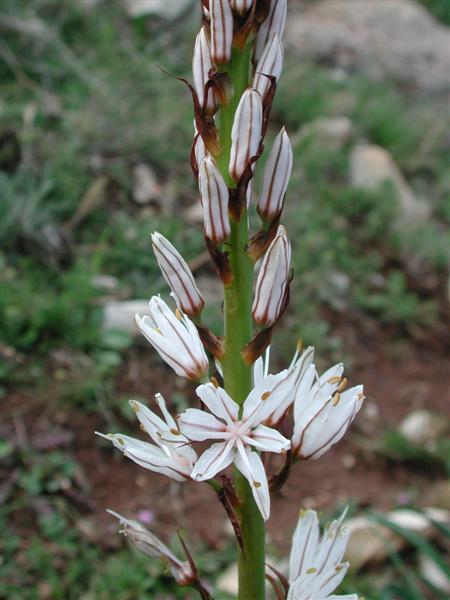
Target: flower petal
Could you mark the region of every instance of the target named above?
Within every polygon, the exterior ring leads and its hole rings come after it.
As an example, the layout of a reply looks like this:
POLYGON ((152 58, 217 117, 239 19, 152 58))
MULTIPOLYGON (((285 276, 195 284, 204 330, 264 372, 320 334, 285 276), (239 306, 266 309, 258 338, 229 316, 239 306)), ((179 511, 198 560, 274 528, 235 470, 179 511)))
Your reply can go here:
POLYGON ((215 416, 224 420, 228 425, 238 420, 239 410, 239 406, 227 393, 222 387, 216 387, 211 383, 198 386, 196 390, 197 395, 208 408, 215 416))
POLYGON ((314 557, 318 548, 319 538, 319 527, 317 513, 312 510, 306 510, 301 513, 294 533, 289 562, 289 581, 291 582, 296 579, 310 567, 313 566, 314 557))
POLYGON ((226 441, 228 442, 216 443, 214 444, 203 453, 195 465, 191 475, 194 480, 203 481, 213 478, 218 472, 224 469, 233 462, 235 453, 232 442, 226 441))
POLYGON ((287 451, 290 448, 291 442, 275 429, 267 427, 263 425, 259 425, 252 431, 250 436, 246 436, 245 441, 249 444, 262 451, 279 453, 287 451))
POLYGON ((185 411, 178 416, 178 421, 181 432, 189 439, 195 441, 202 441, 210 439, 226 439, 231 436, 225 430, 225 425, 211 414, 201 410, 192 408, 185 411))
POLYGON ((267 478, 263 464, 257 452, 253 452, 249 447, 244 448, 241 443, 238 447, 238 452, 235 459, 235 466, 247 479, 252 490, 253 496, 262 516, 264 520, 268 520, 270 513, 270 496, 267 478))

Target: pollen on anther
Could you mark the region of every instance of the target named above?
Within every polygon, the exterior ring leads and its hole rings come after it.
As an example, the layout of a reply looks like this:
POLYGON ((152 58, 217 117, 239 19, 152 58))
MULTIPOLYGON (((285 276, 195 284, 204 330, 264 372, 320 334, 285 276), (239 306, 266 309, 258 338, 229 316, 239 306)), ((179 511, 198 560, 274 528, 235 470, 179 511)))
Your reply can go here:
POLYGON ((121 437, 117 438, 117 440, 120 445, 125 446, 125 441, 121 438, 119 438, 121 437))
POLYGON ((261 483, 257 481, 253 481, 253 484, 255 488, 257 488, 261 487, 261 483))
POLYGON ((181 433, 178 429, 172 428, 171 427, 170 432, 174 435, 181 435, 181 433))
POLYGON ((336 392, 333 397, 332 400, 332 406, 335 407, 339 403, 341 396, 339 392, 336 392))
POLYGON ((140 425, 139 424, 141 430, 146 433, 147 433, 147 432, 143 424, 141 422, 140 425))
POLYGON ((312 574, 317 572, 317 569, 315 567, 311 567, 306 570, 306 574, 312 574))
POLYGON ((330 378, 329 378, 327 382, 329 384, 337 384, 341 382, 342 378, 341 376, 334 376, 330 378))
POLYGON ((177 307, 175 311, 175 314, 177 318, 181 321, 183 320, 183 316, 181 310, 177 307))
POLYGON ((342 380, 339 385, 337 389, 338 392, 340 392, 344 391, 348 383, 348 379, 345 377, 343 377, 342 380))
POLYGON ((271 391, 268 391, 264 392, 261 396, 261 400, 265 401, 271 394, 271 391))
POLYGON ((130 404, 132 408, 135 412, 137 412, 141 409, 140 408, 138 404, 138 403, 132 400, 131 402, 130 400, 130 404))
POLYGON ((216 389, 218 389, 219 388, 219 384, 217 380, 213 375, 210 379, 211 382, 216 389))

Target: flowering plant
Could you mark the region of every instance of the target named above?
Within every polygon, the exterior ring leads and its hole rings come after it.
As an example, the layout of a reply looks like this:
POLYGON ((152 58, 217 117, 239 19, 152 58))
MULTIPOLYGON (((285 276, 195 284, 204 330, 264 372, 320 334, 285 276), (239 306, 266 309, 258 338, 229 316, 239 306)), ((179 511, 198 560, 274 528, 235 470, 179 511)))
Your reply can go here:
MULTIPOLYGON (((214 488, 232 524, 237 542, 240 600, 258 600, 265 597, 265 578, 271 583, 278 598, 293 600, 321 600, 337 598, 356 600, 356 595, 340 596, 331 595, 347 572, 348 563, 342 562, 348 535, 342 523, 344 516, 331 523, 320 540, 317 514, 311 510, 301 513, 294 535, 287 577, 265 562, 265 522, 270 516, 270 493, 283 486, 293 465, 298 461, 316 459, 342 438, 364 401, 362 385, 348 389, 342 364, 336 364, 319 376, 314 362, 314 348, 297 349, 288 368, 270 375, 269 354, 271 335, 289 301, 291 247, 286 229, 280 223, 294 156, 286 129, 282 128, 267 153, 259 195, 253 188, 253 178, 264 144, 273 98, 283 66, 282 37, 287 13, 287 0, 202 0, 202 25, 193 50, 193 85, 185 80, 193 97, 195 132, 191 156, 192 170, 197 181, 204 214, 204 240, 224 290, 224 335, 212 332, 201 318, 205 302, 187 263, 172 244, 159 233, 152 234, 153 251, 176 304, 174 311, 157 295, 150 300, 148 316, 136 316, 137 326, 152 346, 177 375, 199 382, 196 392, 200 403, 172 417, 161 394, 155 396, 163 419, 138 401, 130 401, 142 428, 152 440, 143 441, 120 434, 101 434, 138 465, 181 482, 204 482, 214 488), (285 466, 268 477, 266 453, 282 454, 285 466), (254 195, 256 200, 258 231, 251 236, 250 231, 254 195), (197 442, 212 442, 199 456, 197 442)), ((195 586, 203 599, 212 597, 208 586, 202 579, 186 544, 181 540, 187 559, 182 561, 141 524, 111 512, 122 523, 123 531, 142 552, 166 560, 178 584, 195 586)))

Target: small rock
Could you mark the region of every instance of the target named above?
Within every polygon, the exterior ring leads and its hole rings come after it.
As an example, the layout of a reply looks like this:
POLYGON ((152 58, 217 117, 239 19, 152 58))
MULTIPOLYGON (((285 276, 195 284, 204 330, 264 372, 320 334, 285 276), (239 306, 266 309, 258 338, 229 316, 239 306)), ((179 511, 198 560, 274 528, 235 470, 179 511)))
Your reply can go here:
POLYGON ((342 458, 341 462, 344 469, 349 470, 353 469, 356 465, 356 457, 352 454, 345 454, 342 458))
POLYGON ((353 125, 351 121, 348 117, 342 116, 343 117, 325 118, 319 118, 311 122, 306 124, 302 127, 293 141, 294 146, 302 142, 304 139, 311 138, 315 144, 326 147, 330 149, 337 150, 341 149, 351 138, 353 131, 353 125))
POLYGON ((115 302, 117 301, 108 302, 103 308, 103 319, 102 326, 104 330, 119 330, 130 334, 137 335, 138 330, 135 324, 135 313, 148 313, 148 301, 144 300, 130 300, 132 301, 115 302))
POLYGON ((141 163, 135 166, 133 173, 134 179, 133 198, 137 204, 143 205, 159 198, 161 193, 161 188, 153 171, 147 164, 141 163))
POLYGON ((365 144, 359 144, 352 151, 350 159, 350 177, 352 186, 370 190, 376 189, 386 181, 393 185, 398 197, 398 215, 396 219, 396 225, 400 227, 409 227, 421 224, 430 216, 430 207, 415 196, 414 192, 405 179, 389 153, 383 148, 375 145, 365 144))
POLYGON ((125 5, 127 13, 133 18, 150 15, 158 16, 168 20, 171 19, 176 18, 188 10, 190 6, 193 6, 193 0, 179 0, 175 1, 161 0, 125 0, 125 5))
POLYGON ((216 583, 216 586, 218 590, 232 595, 237 596, 239 591, 238 588, 238 564, 234 562, 231 566, 226 569, 218 579, 216 583))
POLYGON ((99 274, 92 277, 91 282, 96 289, 110 293, 116 291, 119 286, 119 282, 117 278, 113 276, 101 274, 99 274))
POLYGON ((436 415, 424 410, 418 410, 409 414, 402 422, 399 426, 399 432, 412 443, 417 444, 427 444, 431 442, 435 442, 446 430, 448 426, 448 422, 444 417, 436 415))

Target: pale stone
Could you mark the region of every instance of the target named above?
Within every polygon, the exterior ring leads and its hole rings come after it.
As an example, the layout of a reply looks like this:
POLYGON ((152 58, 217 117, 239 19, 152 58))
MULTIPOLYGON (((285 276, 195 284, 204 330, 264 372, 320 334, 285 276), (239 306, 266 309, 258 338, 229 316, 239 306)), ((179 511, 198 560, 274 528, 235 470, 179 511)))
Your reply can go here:
POLYGON ((103 319, 102 326, 104 330, 117 330, 136 335, 139 333, 135 323, 135 313, 144 314, 148 312, 148 300, 129 300, 131 301, 108 302, 103 308, 103 319))

